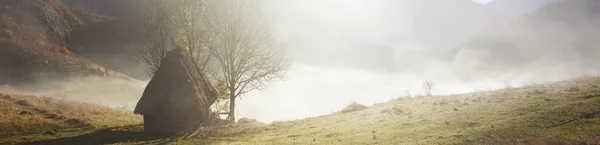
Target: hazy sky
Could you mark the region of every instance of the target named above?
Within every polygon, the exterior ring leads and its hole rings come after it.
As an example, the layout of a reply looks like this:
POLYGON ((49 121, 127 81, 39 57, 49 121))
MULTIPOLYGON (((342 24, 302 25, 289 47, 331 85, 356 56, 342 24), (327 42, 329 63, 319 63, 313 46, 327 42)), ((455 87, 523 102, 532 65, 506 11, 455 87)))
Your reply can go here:
POLYGON ((495 0, 473 0, 473 2, 478 3, 484 4, 487 3, 492 2, 495 0))
POLYGON ((516 87, 525 82, 531 82, 530 76, 524 75, 506 80, 502 78, 476 79, 478 81, 465 81, 463 73, 470 70, 460 67, 466 62, 454 61, 456 53, 452 51, 455 46, 468 38, 509 20, 501 12, 471 1, 425 0, 296 0, 287 1, 268 0, 265 6, 273 25, 272 30, 278 41, 286 44, 293 62, 285 80, 277 82, 267 90, 252 92, 239 100, 237 111, 240 117, 256 118, 260 121, 267 122, 280 120, 301 119, 305 117, 322 115, 341 110, 344 106, 354 102, 370 105, 377 102, 382 102, 405 95, 408 90, 412 95, 425 94, 420 84, 425 80, 433 80, 435 84, 433 94, 464 93, 505 87, 508 83, 516 87))
POLYGON ((493 1, 485 4, 489 7, 503 12, 512 16, 513 17, 517 17, 524 13, 527 13, 539 8, 545 4, 551 3, 553 2, 560 1, 562 0, 495 0, 493 1))

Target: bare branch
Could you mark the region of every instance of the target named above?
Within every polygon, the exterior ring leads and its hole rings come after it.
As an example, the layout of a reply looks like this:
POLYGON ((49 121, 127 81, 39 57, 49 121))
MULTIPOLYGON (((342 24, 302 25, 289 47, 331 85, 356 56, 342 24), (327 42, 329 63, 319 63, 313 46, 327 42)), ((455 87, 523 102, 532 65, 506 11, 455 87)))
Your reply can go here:
POLYGON ((167 1, 161 0, 147 0, 143 2, 146 8, 141 16, 143 20, 143 26, 145 34, 141 38, 142 45, 138 46, 138 51, 143 61, 149 65, 149 74, 154 75, 166 53, 176 46, 186 48, 196 66, 202 71, 209 69, 214 69, 210 67, 211 55, 208 48, 204 44, 206 37, 204 34, 207 29, 202 25, 204 20, 201 14, 204 12, 206 4, 204 0, 171 0, 167 1))

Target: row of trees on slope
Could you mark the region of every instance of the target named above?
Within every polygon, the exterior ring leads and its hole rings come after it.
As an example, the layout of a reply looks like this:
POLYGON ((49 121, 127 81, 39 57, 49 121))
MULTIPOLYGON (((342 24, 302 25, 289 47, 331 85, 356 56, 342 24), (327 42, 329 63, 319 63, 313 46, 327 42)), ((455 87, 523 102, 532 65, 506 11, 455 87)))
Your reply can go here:
POLYGON ((260 8, 260 2, 251 0, 145 0, 143 4, 144 9, 140 16, 143 23, 144 35, 139 39, 141 45, 137 47, 141 57, 145 63, 149 65, 148 73, 152 75, 156 72, 167 52, 177 46, 187 49, 198 69, 206 73, 216 86, 220 93, 219 100, 216 104, 218 109, 224 109, 229 112, 228 120, 235 122, 235 100, 249 91, 264 89, 274 80, 282 78, 288 65, 281 45, 276 44, 269 31, 268 26, 260 8))

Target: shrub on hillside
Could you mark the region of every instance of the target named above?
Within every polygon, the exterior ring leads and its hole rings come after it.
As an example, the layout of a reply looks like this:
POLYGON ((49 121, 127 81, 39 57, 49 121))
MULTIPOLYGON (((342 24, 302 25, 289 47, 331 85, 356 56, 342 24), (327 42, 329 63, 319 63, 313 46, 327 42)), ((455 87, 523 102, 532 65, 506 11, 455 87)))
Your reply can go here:
POLYGON ((245 124, 263 124, 255 119, 243 118, 242 118, 238 120, 238 123, 245 124))
POLYGON ((363 110, 369 107, 367 107, 367 106, 355 103, 353 103, 351 104, 346 107, 340 112, 345 113, 346 113, 358 111, 363 110))
POLYGON ((22 106, 27 106, 27 107, 31 106, 35 106, 35 104, 29 101, 25 100, 18 100, 20 101, 16 101, 15 103, 22 106))
POLYGON ((0 31, 0 38, 11 39, 13 38, 13 32, 11 30, 7 29, 2 29, 4 30, 0 31))
POLYGON ((394 112, 394 114, 398 115, 402 115, 404 113, 404 109, 403 111, 400 107, 397 106, 395 106, 392 108, 394 112))
POLYGON ((53 52, 57 55, 70 55, 70 51, 65 47, 64 46, 60 47, 59 46, 56 50, 55 48, 55 52, 53 52))

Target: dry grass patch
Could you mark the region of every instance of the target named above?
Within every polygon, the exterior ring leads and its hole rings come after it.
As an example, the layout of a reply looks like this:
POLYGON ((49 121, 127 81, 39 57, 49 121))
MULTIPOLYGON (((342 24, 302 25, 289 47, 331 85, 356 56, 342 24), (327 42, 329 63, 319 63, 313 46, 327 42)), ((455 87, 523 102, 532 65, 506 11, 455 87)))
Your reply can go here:
POLYGON ((0 108, 0 135, 6 138, 0 138, 0 143, 4 142, 27 141, 29 137, 34 140, 41 135, 48 135, 47 131, 52 131, 52 135, 70 134, 74 131, 84 132, 102 128, 132 125, 137 124, 141 124, 141 117, 133 114, 129 111, 111 109, 105 106, 96 105, 46 97, 39 97, 22 95, 8 94, 0 94, 0 108))

